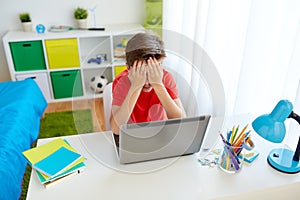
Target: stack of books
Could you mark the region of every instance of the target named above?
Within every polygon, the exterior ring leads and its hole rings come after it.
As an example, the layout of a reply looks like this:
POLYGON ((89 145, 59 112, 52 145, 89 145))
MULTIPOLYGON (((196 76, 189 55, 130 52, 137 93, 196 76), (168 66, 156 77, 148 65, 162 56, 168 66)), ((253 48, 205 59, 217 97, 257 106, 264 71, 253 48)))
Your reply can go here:
POLYGON ((47 143, 37 147, 22 152, 25 157, 36 173, 41 183, 46 187, 50 186, 63 180, 68 177, 81 173, 85 167, 85 158, 74 149, 70 145, 67 141, 61 138, 57 138, 47 143))
POLYGON ((125 52, 126 46, 124 46, 121 44, 117 44, 115 48, 114 49, 114 57, 115 59, 119 59, 120 60, 125 59, 125 52))

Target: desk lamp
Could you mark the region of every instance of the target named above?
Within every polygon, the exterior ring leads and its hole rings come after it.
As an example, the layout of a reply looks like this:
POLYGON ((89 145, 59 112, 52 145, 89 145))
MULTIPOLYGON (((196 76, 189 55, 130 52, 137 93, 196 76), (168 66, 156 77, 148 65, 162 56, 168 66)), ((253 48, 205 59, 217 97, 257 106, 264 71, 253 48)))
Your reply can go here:
MULTIPOLYGON (((255 119, 252 124, 253 129, 262 137, 270 142, 279 143, 284 139, 286 133, 286 129, 284 123, 287 118, 291 118, 295 120, 300 124, 300 116, 293 112, 293 106, 291 102, 287 100, 280 100, 275 107, 271 113, 269 114, 262 115, 255 119)), ((279 171, 292 174, 300 172, 300 164, 299 160, 300 154, 300 136, 295 153, 291 149, 280 148, 272 149, 268 156, 267 160, 270 166, 279 171)))

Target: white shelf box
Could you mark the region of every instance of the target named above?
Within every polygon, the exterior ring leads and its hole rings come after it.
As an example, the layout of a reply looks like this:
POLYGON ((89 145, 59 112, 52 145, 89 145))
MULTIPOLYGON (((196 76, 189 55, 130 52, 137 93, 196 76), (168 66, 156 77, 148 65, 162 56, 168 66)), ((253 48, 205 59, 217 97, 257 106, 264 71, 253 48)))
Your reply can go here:
POLYGON ((51 96, 49 83, 48 76, 46 72, 42 73, 38 73, 24 74, 20 74, 16 75, 16 80, 20 81, 25 79, 30 78, 34 80, 40 88, 44 96, 47 100, 47 101, 51 99, 51 96))

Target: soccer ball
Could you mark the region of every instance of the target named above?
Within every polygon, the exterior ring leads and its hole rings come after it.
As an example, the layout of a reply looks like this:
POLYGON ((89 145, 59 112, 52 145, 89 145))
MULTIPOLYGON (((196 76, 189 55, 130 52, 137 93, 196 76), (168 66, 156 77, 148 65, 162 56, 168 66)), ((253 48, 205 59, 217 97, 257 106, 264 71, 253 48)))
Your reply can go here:
POLYGON ((91 90, 95 93, 99 93, 103 92, 104 89, 108 82, 108 80, 102 75, 100 76, 96 76, 91 78, 90 82, 90 86, 91 90))

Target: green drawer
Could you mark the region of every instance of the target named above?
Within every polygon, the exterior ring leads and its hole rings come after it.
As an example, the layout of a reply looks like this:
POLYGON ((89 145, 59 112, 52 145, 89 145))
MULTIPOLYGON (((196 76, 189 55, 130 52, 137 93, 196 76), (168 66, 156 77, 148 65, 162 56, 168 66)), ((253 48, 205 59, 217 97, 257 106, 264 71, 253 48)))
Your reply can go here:
POLYGON ((70 70, 66 71, 52 72, 50 73, 52 85, 54 97, 55 99, 72 97, 81 96, 83 95, 82 84, 80 72, 79 70, 70 70))
POLYGON ((24 42, 11 42, 9 43, 11 51, 12 57, 14 63, 15 71, 22 71, 37 70, 41 70, 46 69, 46 67, 43 48, 42 43, 42 41, 26 41, 24 42))

